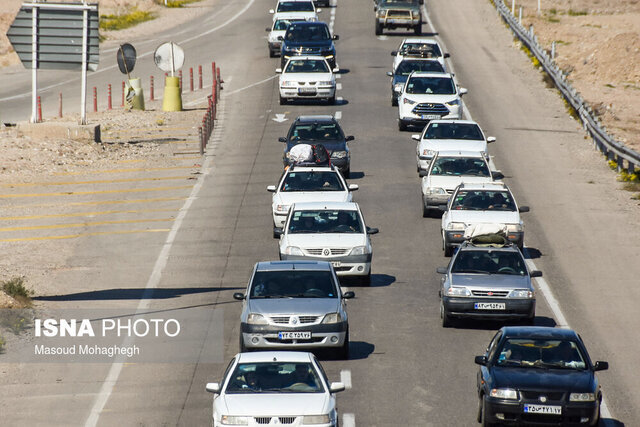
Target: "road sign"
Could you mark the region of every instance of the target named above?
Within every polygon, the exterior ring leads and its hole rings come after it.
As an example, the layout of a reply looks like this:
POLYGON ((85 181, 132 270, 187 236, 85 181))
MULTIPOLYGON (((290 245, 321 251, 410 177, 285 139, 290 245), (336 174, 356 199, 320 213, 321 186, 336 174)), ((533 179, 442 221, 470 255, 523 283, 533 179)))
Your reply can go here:
POLYGON ((170 72, 172 77, 177 69, 178 70, 184 65, 184 51, 180 46, 172 42, 167 42, 158 47, 154 53, 154 60, 156 64, 162 71, 170 72))
POLYGON ((137 56, 135 48, 129 43, 124 43, 126 44, 121 45, 117 52, 117 62, 119 69, 121 73, 129 75, 130 72, 133 71, 136 61, 137 56))

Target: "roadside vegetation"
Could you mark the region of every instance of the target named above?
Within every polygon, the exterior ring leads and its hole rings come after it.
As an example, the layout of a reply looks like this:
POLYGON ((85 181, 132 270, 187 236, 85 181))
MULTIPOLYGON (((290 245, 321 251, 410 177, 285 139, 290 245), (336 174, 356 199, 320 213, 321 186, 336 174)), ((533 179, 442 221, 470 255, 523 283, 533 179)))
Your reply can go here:
POLYGON ((32 301, 31 296, 33 293, 32 291, 26 288, 25 284, 24 277, 16 277, 2 282, 0 282, 2 291, 20 303, 24 307, 29 307, 32 305, 32 301))
MULTIPOLYGON (((166 7, 171 8, 179 8, 184 7, 184 5, 201 1, 202 0, 168 0, 166 6, 166 7)), ((156 0, 156 2, 162 5, 164 5, 164 0, 156 0)))
POLYGON ((143 11, 133 8, 122 14, 100 15, 99 28, 102 30, 119 30, 128 28, 149 20, 155 19, 156 15, 152 12, 148 11, 143 11))

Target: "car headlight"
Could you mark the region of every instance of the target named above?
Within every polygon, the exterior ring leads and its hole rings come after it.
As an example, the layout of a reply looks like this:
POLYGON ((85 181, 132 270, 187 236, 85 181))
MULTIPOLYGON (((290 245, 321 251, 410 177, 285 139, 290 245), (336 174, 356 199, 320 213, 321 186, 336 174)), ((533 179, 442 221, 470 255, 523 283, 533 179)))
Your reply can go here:
POLYGON ((320 81, 316 83, 318 84, 316 85, 321 86, 333 86, 334 82, 332 81, 320 81))
POLYGON ((442 195, 446 194, 446 190, 442 189, 444 188, 432 187, 428 187, 426 190, 426 194, 437 195, 442 195))
POLYGON ((446 294, 448 296, 458 297, 459 296, 466 297, 471 296, 471 292, 467 288, 463 287, 451 287, 447 289, 446 294))
POLYGON ((412 99, 404 98, 403 101, 404 105, 405 104, 413 105, 416 104, 416 101, 410 100, 412 99))
POLYGON ((512 400, 517 400, 518 398, 518 394, 517 390, 508 388, 495 388, 490 390, 490 396, 494 398, 512 400))
POLYGON ((362 255, 369 254, 369 250, 368 250, 367 246, 356 246, 351 250, 349 255, 354 255, 352 256, 358 255, 362 255))
POLYGON ((276 212, 281 213, 286 213, 289 211, 290 205, 284 205, 280 204, 276 206, 276 212))
POLYGON ((584 402, 595 401, 595 393, 571 393, 570 396, 570 401, 584 402))
POLYGON ((294 81, 283 81, 281 84, 282 87, 294 87, 296 86, 296 82, 294 81))
POLYGON ((523 230, 523 228, 521 224, 507 224, 507 231, 508 233, 513 232, 522 232, 523 230))
POLYGON ((224 425, 248 425, 249 419, 249 417, 243 416, 237 416, 223 415, 221 418, 221 423, 224 425))
POLYGON ((401 93, 403 89, 404 85, 403 83, 396 83, 394 86, 394 91, 398 93, 401 93))
MULTIPOLYGON (((264 325, 268 324, 267 320, 266 319, 263 315, 256 313, 250 313, 247 318, 247 322, 248 324, 257 325, 264 325)), ((230 423, 228 424, 232 424, 234 423, 230 423)))
POLYGON ((328 414, 324 414, 326 415, 307 415, 303 416, 303 419, 302 424, 325 424, 330 423, 330 418, 328 414))
POLYGON ((338 323, 343 321, 341 314, 336 312, 337 313, 330 313, 326 315, 325 316, 321 323, 324 324, 333 324, 338 323))
POLYGON ((331 158, 337 159, 335 158, 343 158, 347 157, 347 152, 345 151, 333 151, 331 154, 331 158))
POLYGON ((435 156, 436 152, 435 150, 427 149, 423 149, 421 158, 422 157, 424 157, 431 158, 435 156))
POLYGON ((452 222, 448 224, 446 228, 448 230, 465 230, 466 228, 466 224, 461 222, 452 222))
POLYGON ((460 105, 460 101, 459 99, 456 99, 446 102, 446 104, 452 106, 456 106, 460 105))
POLYGON ((291 246, 287 246, 284 253, 287 255, 301 256, 304 255, 302 251, 299 247, 291 246))
POLYGON ((385 15, 385 11, 383 10, 378 10, 376 14, 377 17, 379 18, 383 18, 385 15))
POLYGON ((530 299, 535 297, 535 292, 530 290, 524 289, 516 289, 512 291, 508 294, 508 298, 528 298, 530 299))

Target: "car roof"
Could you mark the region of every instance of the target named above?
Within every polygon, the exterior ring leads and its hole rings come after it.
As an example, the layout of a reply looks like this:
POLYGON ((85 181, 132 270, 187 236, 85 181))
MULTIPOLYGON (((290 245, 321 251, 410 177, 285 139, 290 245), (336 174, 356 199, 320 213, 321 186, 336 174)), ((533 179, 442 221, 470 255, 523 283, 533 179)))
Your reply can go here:
POLYGON ((243 363, 276 362, 307 363, 311 362, 313 359, 313 354, 306 352, 284 351, 261 351, 257 352, 239 353, 236 356, 238 363, 243 363))
POLYGON ((438 44, 438 42, 433 38, 405 38, 402 42, 402 44, 409 43, 415 43, 434 44, 438 44))
POLYGON ((452 74, 448 73, 437 72, 429 71, 413 71, 410 75, 409 77, 440 77, 438 78, 446 77, 453 78, 452 74))
POLYGON ((289 60, 324 60, 326 59, 322 56, 318 55, 297 55, 289 58, 289 60))
POLYGON ((439 123, 446 124, 469 124, 478 125, 479 127, 478 123, 472 120, 454 119, 448 119, 446 120, 440 119, 436 120, 431 120, 427 125, 427 126, 431 126, 433 124, 441 124, 439 123))
POLYGON ((501 329, 505 337, 512 338, 527 338, 550 339, 580 339, 574 330, 562 328, 534 326, 508 326, 501 329))
POLYGON ((471 190, 486 190, 490 191, 503 190, 508 190, 507 185, 503 182, 489 182, 485 183, 469 182, 464 182, 460 184, 460 189, 471 190))
POLYGON ((485 158, 483 153, 478 151, 460 150, 446 150, 444 151, 440 151, 435 155, 438 157, 462 157, 485 158))
POLYGON ((357 211, 358 207, 357 203, 353 202, 304 202, 302 203, 295 203, 292 208, 296 210, 344 210, 357 211))
POLYGON ((334 117, 331 115, 302 115, 297 117, 295 121, 298 122, 312 122, 329 121, 333 121, 334 117))
POLYGON ((280 271, 303 270, 330 271, 331 267, 329 262, 325 261, 299 260, 289 260, 287 261, 264 261, 256 263, 256 271, 280 271))

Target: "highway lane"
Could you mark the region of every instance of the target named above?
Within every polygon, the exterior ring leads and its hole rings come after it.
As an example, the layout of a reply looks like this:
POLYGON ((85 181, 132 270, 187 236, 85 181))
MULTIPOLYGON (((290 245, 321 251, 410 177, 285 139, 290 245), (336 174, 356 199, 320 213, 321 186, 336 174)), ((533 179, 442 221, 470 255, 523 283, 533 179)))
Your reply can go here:
MULTIPOLYGON (((225 29, 206 44, 206 50, 215 53, 228 82, 224 104, 222 142, 208 154, 214 163, 177 236, 158 287, 166 290, 183 288, 195 291, 168 298, 154 298, 151 307, 173 309, 202 304, 224 309, 224 363, 190 365, 125 365, 99 414, 99 424, 202 425, 209 423, 211 396, 204 392, 204 383, 219 378, 226 363, 237 350, 239 305, 230 298, 235 289, 244 287, 254 261, 277 258, 276 240, 271 238, 270 197, 264 187, 275 182, 281 170, 282 145, 278 141, 295 115, 312 112, 341 112, 344 131, 357 137, 352 145, 354 180, 361 188, 355 195, 369 225, 381 228, 381 234, 374 236, 373 287, 353 287, 358 297, 350 303, 353 360, 324 362, 330 377, 337 380, 342 370, 350 369, 354 388, 339 395, 340 411, 354 414, 357 425, 474 425, 476 369, 471 358, 481 353, 499 324, 486 323, 445 330, 439 326, 436 267, 447 264, 440 248, 439 220, 421 218, 419 185, 409 132, 398 133, 385 73, 391 65, 389 54, 402 35, 389 35, 381 40, 373 36, 373 12, 369 1, 339 3, 334 31, 342 37, 337 45, 344 102, 338 106, 278 105, 274 79, 244 90, 238 90, 271 76, 278 61, 267 59, 263 29, 268 21, 265 8, 252 6, 236 27, 225 29), (277 112, 289 119, 281 124, 272 120, 277 112), (226 48, 231 39, 236 50, 226 48), (239 41, 233 37, 246 32, 239 41)), ((490 5, 478 6, 465 27, 469 30, 449 37, 446 29, 455 28, 456 7, 436 4, 431 12, 452 54, 460 82, 471 91, 466 99, 472 114, 490 134, 500 138, 490 149, 498 166, 505 171, 520 203, 535 207, 526 217, 527 245, 544 253, 556 243, 544 230, 559 227, 552 216, 559 215, 541 186, 554 183, 531 179, 550 158, 551 146, 543 153, 512 143, 509 127, 527 127, 521 123, 557 123, 559 130, 575 130, 575 125, 563 115, 561 103, 535 84, 522 96, 508 90, 525 85, 532 74, 525 59, 500 38, 485 31, 470 32, 474 28, 492 28, 490 5), (510 62, 491 62, 491 80, 475 74, 481 67, 465 49, 475 39, 499 59, 503 54, 510 62), (492 97, 480 97, 489 82, 496 82, 485 91, 510 103, 489 103, 492 97), (516 116, 515 124, 503 125, 503 117, 516 116), (525 94, 534 92, 541 100, 525 94)), ((20 416, 15 421, 36 420, 43 424, 81 424, 94 406, 110 366, 54 366, 23 373, 34 383, 41 383, 36 397, 10 400, 20 416), (62 410, 60 400, 73 401, 74 410, 62 410), (63 385, 56 381, 63 372, 63 385)), ((133 246, 125 239, 104 255, 91 248, 95 241, 83 243, 69 264, 88 265, 103 257, 91 287, 109 288, 115 273, 119 284, 144 286, 163 243, 163 238, 143 239, 133 246), (129 278, 108 269, 131 253, 145 253, 144 244, 149 252, 128 269, 129 278)), ((562 249, 536 260, 550 283, 567 283, 569 296, 554 288, 573 325, 588 325, 574 302, 580 286, 570 279, 574 259, 562 249)), ((600 374, 613 407, 625 413, 625 399, 633 390, 613 371, 600 374)), ((594 357, 603 358, 608 337, 580 327, 594 357)), ((80 287, 87 277, 78 271, 58 273, 55 279, 80 287)), ((539 296, 537 325, 554 325, 551 312, 539 296)), ((580 134, 562 133, 562 142, 575 150, 580 134)), ((32 385, 15 385, 12 390, 25 394, 34 391, 32 385)), ((629 411, 622 420, 632 425, 638 416, 629 411)), ((532 144, 544 144, 549 134, 534 137, 532 144)), ((575 193, 578 203, 594 202, 575 193)))

